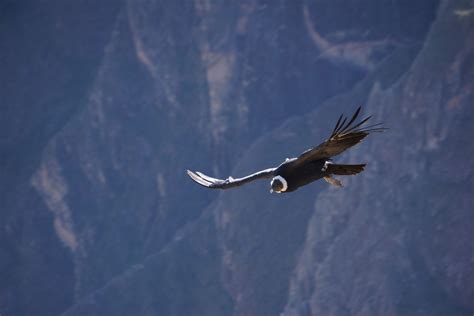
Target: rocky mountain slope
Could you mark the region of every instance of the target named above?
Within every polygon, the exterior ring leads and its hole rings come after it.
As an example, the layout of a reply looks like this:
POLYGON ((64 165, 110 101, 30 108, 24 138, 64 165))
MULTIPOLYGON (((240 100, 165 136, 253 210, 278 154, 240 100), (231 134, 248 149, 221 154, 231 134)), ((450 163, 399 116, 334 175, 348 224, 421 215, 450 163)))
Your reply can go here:
POLYGON ((471 177, 474 75, 474 4, 470 1, 427 1, 416 4, 400 1, 248 1, 229 3, 206 1, 142 1, 106 2, 102 6, 79 0, 73 8, 53 2, 3 2, 0 35, 6 48, 2 51, 2 135, 1 146, 0 315, 470 315, 474 309, 473 183, 471 177), (337 160, 369 163, 366 171, 357 177, 343 179, 344 189, 332 189, 325 183, 316 183, 288 195, 270 195, 265 181, 229 191, 207 191, 191 182, 183 171, 190 168, 222 176, 238 176, 277 164, 325 138, 341 112, 350 112, 359 104, 390 128, 387 133, 375 135, 337 160))

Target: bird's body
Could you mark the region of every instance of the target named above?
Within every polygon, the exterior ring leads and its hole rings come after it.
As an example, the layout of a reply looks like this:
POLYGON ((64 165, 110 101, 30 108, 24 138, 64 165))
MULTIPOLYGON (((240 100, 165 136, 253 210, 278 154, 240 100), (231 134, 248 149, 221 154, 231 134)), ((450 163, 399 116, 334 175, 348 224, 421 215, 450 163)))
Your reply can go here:
POLYGON ((326 159, 320 159, 298 166, 293 167, 292 164, 297 158, 294 158, 289 160, 282 163, 275 171, 275 176, 280 176, 287 181, 287 188, 284 192, 290 192, 294 191, 300 187, 308 184, 312 182, 320 179, 327 175, 327 170, 323 172, 323 168, 326 162, 326 159))
POLYGON ((213 178, 198 172, 187 171, 189 176, 197 183, 208 188, 221 189, 225 189, 239 186, 257 179, 266 178, 272 178, 271 185, 271 192, 286 193, 294 191, 300 187, 322 178, 332 185, 338 186, 342 186, 340 181, 332 177, 334 175, 354 175, 364 170, 365 164, 348 165, 332 163, 331 158, 339 154, 358 143, 372 132, 379 132, 384 130, 379 124, 363 127, 361 126, 367 122, 370 116, 358 123, 353 125, 360 112, 361 108, 359 107, 350 120, 346 123, 346 119, 341 115, 329 139, 319 145, 304 152, 296 158, 287 159, 277 167, 263 170, 242 178, 235 179, 231 177, 224 180, 213 178))

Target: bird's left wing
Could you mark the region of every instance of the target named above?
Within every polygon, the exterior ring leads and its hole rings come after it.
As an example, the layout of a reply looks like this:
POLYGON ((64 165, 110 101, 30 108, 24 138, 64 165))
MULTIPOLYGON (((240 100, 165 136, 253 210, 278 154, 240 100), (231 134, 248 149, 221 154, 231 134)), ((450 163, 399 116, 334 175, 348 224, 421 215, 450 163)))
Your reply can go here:
POLYGON ((252 174, 241 178, 235 178, 230 177, 224 180, 210 177, 200 172, 193 172, 187 169, 187 174, 197 183, 205 187, 215 189, 226 189, 242 185, 249 182, 259 179, 265 178, 269 178, 273 177, 276 168, 270 168, 252 174))

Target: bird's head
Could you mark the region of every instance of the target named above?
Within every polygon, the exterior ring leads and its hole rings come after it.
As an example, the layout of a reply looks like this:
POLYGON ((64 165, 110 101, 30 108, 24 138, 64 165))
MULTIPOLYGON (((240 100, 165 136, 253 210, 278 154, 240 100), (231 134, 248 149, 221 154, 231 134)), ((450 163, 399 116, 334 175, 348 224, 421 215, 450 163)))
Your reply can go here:
POLYGON ((280 176, 277 176, 273 178, 271 182, 271 188, 270 192, 273 193, 273 192, 280 193, 286 191, 287 187, 288 187, 287 182, 284 178, 280 176))

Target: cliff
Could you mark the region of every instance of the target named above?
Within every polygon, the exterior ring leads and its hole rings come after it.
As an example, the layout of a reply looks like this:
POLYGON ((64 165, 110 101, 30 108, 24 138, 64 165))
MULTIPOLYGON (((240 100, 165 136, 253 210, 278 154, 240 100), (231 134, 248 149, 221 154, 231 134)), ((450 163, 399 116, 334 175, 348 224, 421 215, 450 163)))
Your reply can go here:
POLYGON ((7 1, 3 4, 2 53, 2 96, 1 184, 0 277, 0 313, 7 315, 364 315, 470 315, 474 309, 473 182, 471 175, 474 146, 470 140, 473 115, 474 67, 474 8, 471 1, 447 1, 413 4, 392 1, 330 2, 281 1, 276 4, 250 0, 233 4, 208 1, 124 1, 92 6, 88 1, 80 1, 72 8, 52 2, 19 4, 7 1), (270 195, 265 181, 228 191, 208 191, 190 182, 184 171, 189 168, 221 176, 238 176, 280 163, 325 139, 341 112, 349 113, 359 104, 391 130, 371 137, 336 160, 347 162, 369 162, 365 173, 344 180, 344 189, 331 188, 325 183, 316 183, 287 195, 270 195))

